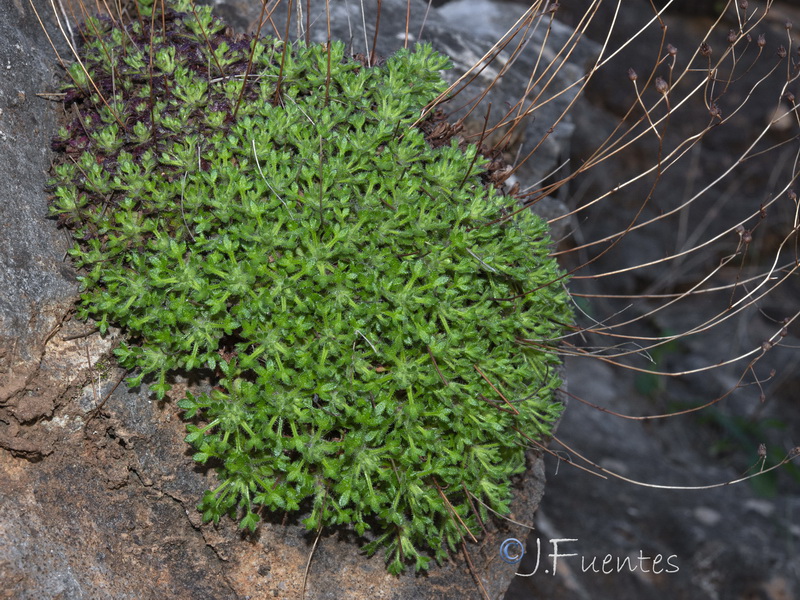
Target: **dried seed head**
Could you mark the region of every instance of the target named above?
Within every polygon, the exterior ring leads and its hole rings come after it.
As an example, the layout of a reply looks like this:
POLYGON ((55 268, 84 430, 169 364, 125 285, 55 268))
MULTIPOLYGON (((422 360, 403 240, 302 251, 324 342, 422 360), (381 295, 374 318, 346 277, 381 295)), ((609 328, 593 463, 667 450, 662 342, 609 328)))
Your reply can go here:
POLYGON ((718 119, 722 120, 722 115, 721 110, 717 104, 715 103, 714 103, 710 106, 709 111, 712 117, 718 119))
POLYGON ((662 77, 657 77, 655 81, 655 87, 657 91, 663 95, 667 94, 669 90, 669 87, 666 81, 662 77))
POLYGON ((748 230, 745 230, 741 235, 742 241, 746 244, 750 244, 752 241, 752 232, 748 230))
POLYGON ((677 55, 678 49, 674 46, 672 44, 668 44, 667 46, 667 50, 670 56, 674 56, 673 57, 677 55))
POLYGON ((738 38, 738 33, 734 30, 730 30, 727 36, 727 41, 729 45, 734 45, 738 38))
POLYGON ((786 48, 782 45, 777 49, 777 54, 781 59, 786 58, 787 54, 787 52, 786 48))
POLYGON ((784 96, 787 101, 792 104, 794 104, 796 99, 795 95, 791 92, 789 90, 784 96))
POLYGON ((431 138, 438 138, 446 136, 450 131, 450 124, 446 122, 441 122, 436 125, 430 135, 431 138))
POLYGON ((748 7, 748 0, 740 0, 739 5, 739 6, 741 10, 746 11, 748 7))
POLYGON ((787 20, 785 23, 785 28, 787 31, 792 29, 793 25, 792 22, 787 20))
POLYGON ((760 443, 758 449, 758 457, 762 459, 766 457, 767 451, 766 445, 764 443, 760 443))
POLYGON ((765 34, 761 33, 758 36, 757 40, 757 44, 759 48, 764 48, 766 44, 765 34))
POLYGON ((761 346, 763 351, 765 352, 769 350, 773 347, 773 343, 768 340, 765 340, 762 344, 761 346))
POLYGON ((787 196, 791 202, 796 202, 798 197, 796 193, 793 189, 789 189, 787 193, 787 196))
POLYGON ((627 72, 628 76, 628 77, 631 81, 635 81, 639 78, 637 74, 633 68, 629 68, 627 72))
POLYGON ((712 50, 711 46, 708 43, 704 42, 701 45, 699 50, 701 55, 707 57, 711 56, 712 50))

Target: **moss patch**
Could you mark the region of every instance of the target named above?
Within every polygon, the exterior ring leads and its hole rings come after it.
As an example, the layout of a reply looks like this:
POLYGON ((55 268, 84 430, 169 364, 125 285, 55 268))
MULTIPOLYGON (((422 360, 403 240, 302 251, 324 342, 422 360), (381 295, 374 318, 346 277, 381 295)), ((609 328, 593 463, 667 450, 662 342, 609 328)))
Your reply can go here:
POLYGON ((517 205, 486 183, 485 162, 473 146, 431 146, 414 123, 423 107, 447 87, 438 73, 450 62, 422 44, 370 68, 346 56, 343 44, 285 47, 281 40, 231 37, 207 9, 182 5, 155 18, 120 29, 103 20, 90 20, 66 100, 78 114, 53 143, 65 153, 55 169, 53 211, 77 238, 71 254, 83 274, 79 316, 122 327, 128 338, 116 351, 120 364, 135 371, 132 386, 149 377, 159 398, 169 390, 169 374, 176 370, 211 369, 218 379, 211 394, 181 400, 196 461, 215 465, 221 485, 207 492, 199 505, 207 521, 229 514, 255 529, 259 510, 298 510, 308 500, 307 528, 347 523, 360 534, 373 529, 369 552, 385 547, 391 572, 401 572, 408 561, 427 569, 432 555, 439 561, 488 515, 476 498, 501 513, 507 512, 513 475, 524 471, 526 439, 546 437, 561 408, 553 399, 558 359, 550 347, 571 320, 568 298, 549 250, 546 224, 528 210, 509 217, 517 205))

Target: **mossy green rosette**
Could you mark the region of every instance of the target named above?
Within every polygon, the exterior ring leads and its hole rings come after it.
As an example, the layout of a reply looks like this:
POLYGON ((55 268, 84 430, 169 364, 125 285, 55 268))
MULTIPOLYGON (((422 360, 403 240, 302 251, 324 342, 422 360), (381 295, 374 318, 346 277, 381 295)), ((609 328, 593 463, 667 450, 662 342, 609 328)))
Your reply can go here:
POLYGON ((66 98, 78 115, 53 143, 66 154, 55 169, 53 212, 77 237, 71 254, 83 274, 79 316, 96 319, 103 333, 111 324, 121 327, 128 339, 115 350, 121 365, 134 370, 133 386, 148 376, 159 398, 169 390, 168 375, 177 370, 209 369, 215 376, 213 392, 181 399, 195 460, 215 466, 221 484, 204 495, 200 507, 207 521, 228 513, 253 530, 260 510, 309 510, 305 526, 351 525, 360 535, 372 529, 369 553, 385 547, 390 572, 400 573, 408 561, 427 569, 431 555, 440 561, 489 514, 483 505, 507 513, 513 476, 524 471, 526 438, 546 438, 562 407, 552 398, 559 381, 553 345, 572 319, 561 273, 549 255, 546 224, 527 209, 511 217, 516 203, 487 185, 475 146, 432 148, 414 123, 423 107, 447 87, 438 73, 449 61, 425 45, 399 52, 375 68, 345 57, 343 44, 286 47, 277 39, 232 38, 206 8, 179 7, 155 18, 120 29, 96 19, 83 28, 86 40, 66 98))

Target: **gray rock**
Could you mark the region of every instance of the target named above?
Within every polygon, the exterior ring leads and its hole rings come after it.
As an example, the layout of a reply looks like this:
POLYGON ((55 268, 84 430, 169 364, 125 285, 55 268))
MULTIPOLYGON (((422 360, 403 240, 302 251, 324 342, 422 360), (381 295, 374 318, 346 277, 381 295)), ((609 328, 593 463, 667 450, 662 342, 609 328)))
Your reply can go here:
POLYGON ((14 377, 27 369, 30 363, 39 359, 45 337, 59 321, 68 307, 76 286, 69 264, 64 261, 68 241, 56 228, 56 222, 47 218, 47 199, 43 191, 51 161, 50 139, 56 130, 55 112, 50 104, 37 97, 36 93, 56 91, 53 54, 27 2, 0 0, 0 11, 5 16, 0 22, 0 123, 0 228, 0 381, 0 404, 10 393, 14 377))
POLYGON ((39 377, 48 379, 62 376, 62 370, 46 358, 46 343, 58 329, 72 306, 77 287, 70 265, 64 260, 68 241, 48 216, 46 195, 44 190, 51 161, 50 139, 56 129, 56 114, 51 104, 38 97, 37 93, 57 91, 53 54, 29 6, 20 2, 0 0, 0 12, 7 17, 0 21, 0 170, 0 318, 0 444, 16 453, 34 457, 49 452, 52 444, 30 438, 20 429, 21 424, 51 415, 55 407, 54 389, 39 377))

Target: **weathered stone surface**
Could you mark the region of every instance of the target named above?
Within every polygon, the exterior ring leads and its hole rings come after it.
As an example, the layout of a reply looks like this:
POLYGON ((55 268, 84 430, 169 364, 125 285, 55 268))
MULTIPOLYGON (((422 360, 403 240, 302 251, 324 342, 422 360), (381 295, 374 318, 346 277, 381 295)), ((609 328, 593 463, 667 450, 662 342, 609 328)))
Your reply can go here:
MULTIPOLYGON (((796 598, 800 588, 796 546, 800 533, 796 516, 800 506, 800 488, 789 472, 779 473, 777 495, 761 495, 747 483, 704 490, 656 489, 634 485, 614 478, 602 479, 547 459, 547 493, 536 517, 537 529, 528 540, 528 553, 518 571, 529 575, 536 567, 536 539, 541 545, 540 565, 534 576, 515 578, 505 600, 527 600, 531 598, 556 598, 568 600, 626 599, 748 600, 754 598, 773 600, 796 598), (552 539, 575 539, 559 546, 559 553, 577 555, 560 559, 555 576, 552 571, 552 539), (661 554, 660 564, 639 560, 640 554, 652 559, 661 554), (612 557, 602 573, 602 562, 608 554, 612 557), (632 566, 616 566, 628 556, 632 566)), ((709 457, 709 450, 723 438, 725 432, 687 416, 653 422, 630 422, 574 401, 561 422, 558 435, 570 448, 622 476, 647 483, 678 486, 703 486, 738 479, 750 465, 733 465, 719 457, 709 457)), ((639 414, 655 411, 652 400, 636 393, 633 375, 616 372, 607 365, 592 359, 569 359, 567 366, 571 393, 617 412, 639 414)), ((698 386, 678 385, 669 387, 670 398, 690 397, 698 393, 698 386)), ((565 452, 577 462, 581 462, 573 452, 565 452)), ((784 418, 797 419, 784 409, 784 418)))
MULTIPOLYGON (((35 96, 40 92, 52 91, 55 84, 52 53, 26 3, 1 0, 0 11, 5 16, 0 21, 0 160, 0 327, 0 407, 12 402, 28 385, 37 372, 47 336, 58 324, 71 305, 71 297, 76 288, 69 264, 63 261, 67 243, 47 216, 47 199, 43 190, 51 160, 49 140, 55 127, 55 113, 51 105, 35 96)), ((28 408, 19 407, 13 420, 30 420, 51 411, 50 401, 41 398, 31 402, 28 408)), ((7 429, 14 426, 4 419, 0 421, 0 440, 13 437, 7 429)), ((31 450, 30 445, 18 441, 21 452, 31 450)))
MULTIPOLYGON (((55 129, 56 117, 52 106, 35 95, 41 92, 54 91, 55 85, 52 53, 26 1, 1 0, 0 9, 5 17, 0 22, 0 126, 0 188, 3 192, 0 208, 0 356, 6 366, 38 359, 44 338, 60 319, 68 299, 76 288, 69 264, 63 260, 68 241, 56 230, 55 223, 47 219, 47 199, 43 191, 51 161, 50 138, 55 129)), ((0 392, 6 393, 11 381, 7 379, 0 392)))
MULTIPOLYGON (((112 376, 86 388, 54 418, 38 426, 57 431, 57 444, 52 454, 35 465, 0 450, 0 503, 5 508, 0 523, 0 546, 9 550, 0 559, 0 578, 10 599, 70 598, 108 598, 213 599, 259 597, 300 598, 307 561, 314 548, 306 584, 305 599, 351 598, 428 599, 479 597, 475 581, 462 555, 422 577, 409 574, 396 578, 387 574, 382 555, 368 559, 358 550, 364 542, 347 530, 324 531, 315 545, 315 533, 304 530, 296 516, 276 515, 253 535, 242 535, 231 521, 223 520, 218 526, 202 525, 194 507, 203 491, 214 484, 214 474, 196 468, 183 440, 184 427, 171 402, 160 404, 149 399, 147 389, 129 390, 122 384, 110 395, 96 417, 93 408, 113 390, 118 373, 113 369, 112 376)), ((499 560, 498 548, 506 537, 524 538, 527 532, 519 527, 489 523, 488 534, 479 545, 468 544, 473 568, 491 598, 502 598, 514 569, 499 560)), ((533 457, 534 467, 516 491, 512 518, 528 523, 544 491, 542 464, 533 457)))

